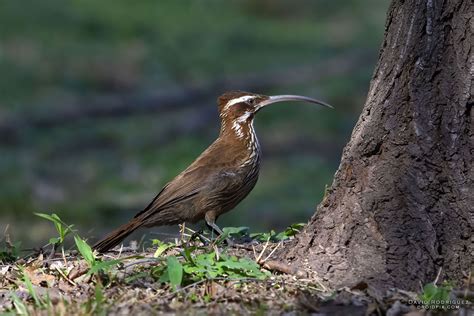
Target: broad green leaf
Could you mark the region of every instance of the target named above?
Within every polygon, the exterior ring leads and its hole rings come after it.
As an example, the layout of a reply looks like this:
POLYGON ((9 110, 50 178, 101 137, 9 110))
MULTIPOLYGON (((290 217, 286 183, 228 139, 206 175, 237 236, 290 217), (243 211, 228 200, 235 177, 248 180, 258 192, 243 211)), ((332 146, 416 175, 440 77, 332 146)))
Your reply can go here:
POLYGON ((286 232, 281 232, 279 233, 276 235, 271 237, 274 237, 270 239, 277 241, 282 241, 288 239, 289 237, 290 236, 286 235, 286 232))
POLYGON ((177 259, 175 256, 169 256, 167 259, 167 269, 170 282, 172 284, 173 288, 175 288, 181 285, 182 280, 183 276, 183 268, 181 264, 177 259))
POLYGON ((169 275, 168 273, 163 273, 158 280, 160 281, 158 282, 166 283, 170 282, 169 275))
POLYGON ((52 222, 54 222, 57 220, 50 215, 42 213, 34 213, 35 215, 43 218, 48 220, 52 222))
POLYGON ((302 230, 306 224, 304 223, 296 223, 289 226, 289 228, 293 230, 298 231, 298 232, 302 230))
POLYGON ((91 267, 93 266, 95 262, 95 258, 92 250, 90 246, 82 239, 78 236, 74 236, 75 241, 77 249, 85 260, 91 267))
POLYGON ((225 227, 222 229, 225 236, 229 236, 238 237, 248 236, 249 228, 250 227, 246 227, 242 226, 243 227, 225 227))
POLYGON ((211 270, 207 271, 207 272, 210 278, 216 278, 219 274, 218 275, 217 271, 214 271, 211 270))
POLYGON ((270 240, 273 239, 276 234, 274 230, 269 231, 271 232, 265 233, 256 233, 250 234, 250 237, 255 240, 262 241, 260 242, 265 242, 270 239, 270 240))
POLYGON ((60 238, 58 237, 54 237, 49 239, 49 243, 53 245, 58 243, 60 242, 60 238))

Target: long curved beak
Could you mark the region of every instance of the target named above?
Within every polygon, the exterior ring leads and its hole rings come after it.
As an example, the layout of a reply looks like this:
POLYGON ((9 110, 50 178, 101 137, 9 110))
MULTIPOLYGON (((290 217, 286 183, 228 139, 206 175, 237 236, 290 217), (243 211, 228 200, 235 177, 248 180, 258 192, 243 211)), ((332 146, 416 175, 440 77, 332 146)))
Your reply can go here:
POLYGON ((258 106, 257 110, 259 110, 265 106, 275 103, 279 102, 292 101, 296 101, 312 103, 321 105, 326 107, 333 108, 332 106, 322 101, 307 97, 303 96, 295 95, 278 95, 276 96, 271 96, 267 99, 259 103, 258 106))

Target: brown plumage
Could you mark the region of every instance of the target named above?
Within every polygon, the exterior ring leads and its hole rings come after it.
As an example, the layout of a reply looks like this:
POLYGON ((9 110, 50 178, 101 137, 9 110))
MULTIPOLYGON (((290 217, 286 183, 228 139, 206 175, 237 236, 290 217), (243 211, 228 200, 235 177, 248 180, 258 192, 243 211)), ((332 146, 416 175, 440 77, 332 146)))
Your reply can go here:
POLYGON ((219 137, 186 169, 166 185, 150 204, 127 223, 112 232, 93 246, 100 252, 104 252, 114 247, 135 230, 140 227, 149 227, 165 225, 171 225, 186 222, 194 223, 204 218, 207 225, 218 233, 222 233, 215 221, 220 215, 233 209, 240 201, 246 197, 256 184, 260 165, 260 147, 253 128, 254 115, 263 107, 269 104, 285 101, 301 101, 310 102, 331 107, 320 101, 306 97, 289 95, 275 96, 268 96, 240 91, 232 91, 224 94, 218 98, 218 108, 221 121, 221 128, 219 137))

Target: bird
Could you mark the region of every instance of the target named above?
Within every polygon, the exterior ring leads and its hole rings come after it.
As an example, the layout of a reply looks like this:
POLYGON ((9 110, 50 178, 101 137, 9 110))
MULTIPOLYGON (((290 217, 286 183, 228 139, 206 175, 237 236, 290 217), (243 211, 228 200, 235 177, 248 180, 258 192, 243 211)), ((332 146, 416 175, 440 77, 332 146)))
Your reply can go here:
POLYGON ((312 98, 298 95, 282 95, 270 96, 242 91, 229 91, 218 97, 217 102, 219 115, 221 124, 218 138, 188 167, 165 185, 152 201, 141 211, 136 214, 130 221, 113 231, 92 247, 100 253, 106 252, 119 244, 129 235, 140 227, 152 227, 179 224, 185 222, 195 223, 203 219, 210 230, 220 235, 222 231, 216 224, 217 217, 231 210, 249 194, 256 184, 258 178, 261 160, 261 149, 253 125, 256 113, 266 106, 280 102, 295 101, 312 103, 331 108, 329 104, 312 98))

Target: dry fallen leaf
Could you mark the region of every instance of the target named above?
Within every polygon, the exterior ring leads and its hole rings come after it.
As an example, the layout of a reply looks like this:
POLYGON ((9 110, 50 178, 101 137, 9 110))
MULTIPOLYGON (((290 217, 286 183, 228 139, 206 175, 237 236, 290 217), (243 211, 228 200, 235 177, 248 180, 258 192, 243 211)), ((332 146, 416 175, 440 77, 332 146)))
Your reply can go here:
POLYGON ((8 266, 5 266, 1 268, 0 269, 0 275, 6 275, 6 274, 9 270, 10 266, 6 265, 8 266))
POLYGON ((44 286, 51 287, 54 285, 56 278, 54 275, 47 274, 45 273, 40 269, 31 266, 24 268, 24 272, 28 277, 31 281, 32 284, 38 286, 44 286))

